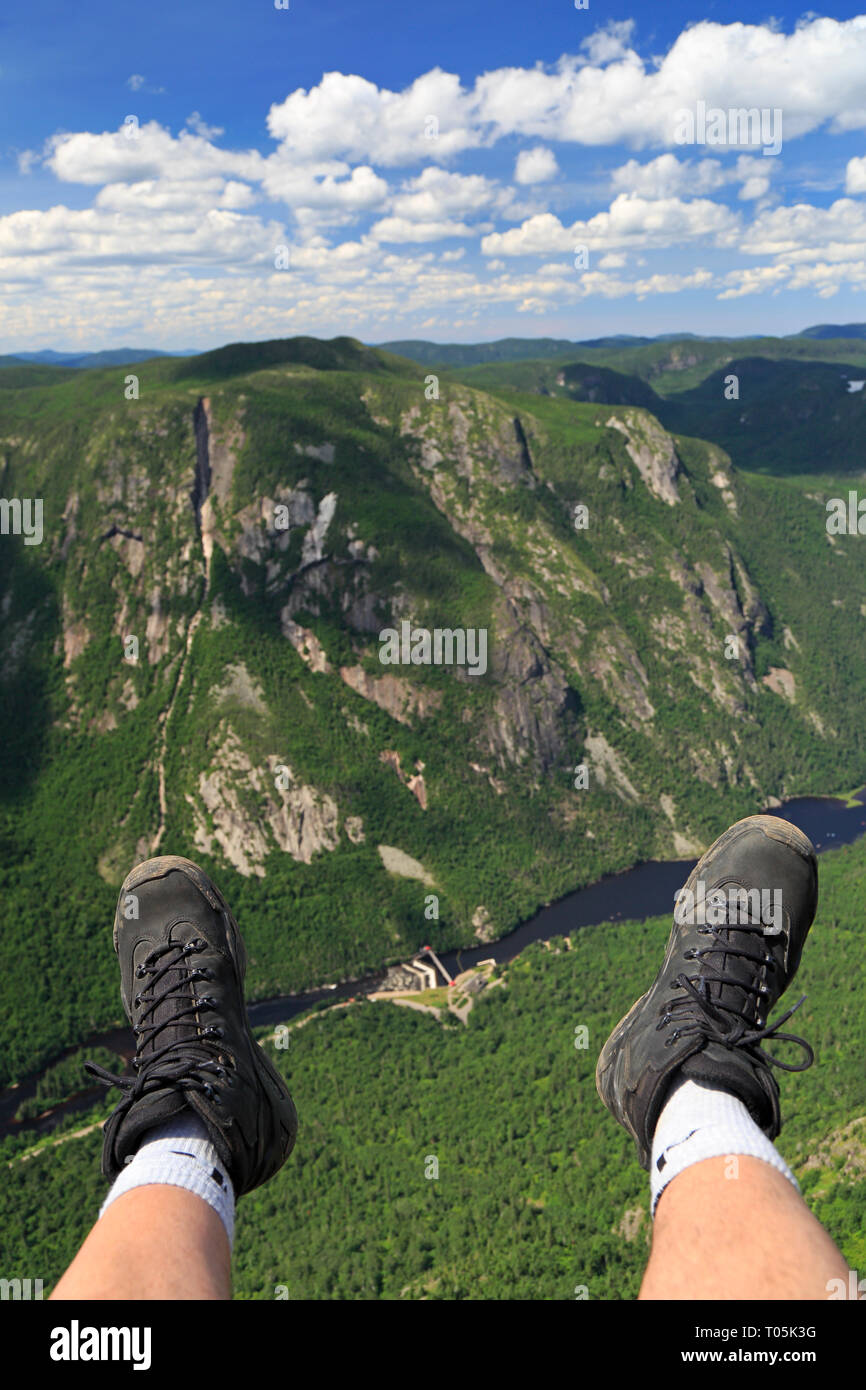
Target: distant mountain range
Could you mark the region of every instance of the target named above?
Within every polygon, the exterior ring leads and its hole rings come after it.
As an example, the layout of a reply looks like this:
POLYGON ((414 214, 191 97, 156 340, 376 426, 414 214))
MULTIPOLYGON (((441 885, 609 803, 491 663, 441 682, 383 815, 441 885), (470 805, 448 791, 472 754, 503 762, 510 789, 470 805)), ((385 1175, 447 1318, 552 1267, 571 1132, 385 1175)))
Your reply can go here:
MULTIPOLYGON (((422 340, 397 340, 378 344, 380 348, 425 365, 437 363, 457 368, 496 362, 508 362, 531 359, 567 357, 577 349, 632 349, 655 344, 688 340, 696 342, 739 343, 757 340, 751 335, 728 337, 721 335, 708 336, 682 332, 661 334, 650 337, 619 335, 574 341, 550 339, 510 338, 479 344, 443 344, 422 340)), ((778 340, 783 341, 799 338, 828 339, 837 338, 866 339, 866 324, 818 325, 778 340)))
POLYGON ((823 324, 813 326, 804 330, 798 336, 822 339, 836 338, 859 339, 866 338, 866 324, 859 323, 843 325, 823 324))
MULTIPOLYGON (((436 363, 459 367, 488 363, 569 356, 577 348, 616 350, 684 340, 724 342, 744 342, 754 335, 712 336, 681 332, 646 336, 623 334, 576 341, 545 338, 507 338, 485 343, 467 344, 443 344, 425 340, 393 340, 374 346, 424 365, 436 363)), ((159 357, 190 357, 199 355, 198 348, 170 351, 126 347, 94 352, 65 352, 46 349, 35 352, 18 352, 0 357, 0 368, 35 364, 80 369, 135 363, 159 357)), ((866 323, 842 325, 824 324, 809 327, 785 338, 842 339, 866 339, 866 323)))
POLYGON ((12 355, 0 356, 0 367, 34 364, 57 366, 69 368, 92 368, 138 362, 160 357, 184 357, 194 355, 199 349, 192 349, 170 352, 154 349, 118 348, 110 350, 80 353, 62 352, 46 349, 35 352, 18 352, 12 355))

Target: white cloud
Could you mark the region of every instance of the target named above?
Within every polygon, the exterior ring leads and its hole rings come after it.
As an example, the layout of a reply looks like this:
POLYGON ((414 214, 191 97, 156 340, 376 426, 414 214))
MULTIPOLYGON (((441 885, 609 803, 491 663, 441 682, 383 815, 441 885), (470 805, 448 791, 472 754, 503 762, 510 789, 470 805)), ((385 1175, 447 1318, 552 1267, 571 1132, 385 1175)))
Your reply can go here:
POLYGON ((448 172, 433 166, 424 169, 419 176, 406 182, 402 191, 391 198, 390 209, 397 217, 409 220, 430 221, 450 215, 463 215, 473 213, 510 200, 510 191, 500 189, 492 180, 480 175, 464 175, 448 172))
POLYGON ((630 52, 629 46, 635 26, 634 18, 621 21, 611 21, 605 26, 597 30, 590 36, 582 41, 580 47, 588 56, 589 62, 599 65, 618 59, 625 58, 630 52))
POLYGON ((770 184, 769 178, 755 175, 749 178, 745 181, 740 190, 738 196, 742 200, 756 200, 761 198, 768 192, 770 184))
POLYGON ((316 212, 315 219, 309 216, 305 220, 328 221, 322 214, 330 212, 337 214, 336 220, 352 221, 360 214, 380 207, 385 203, 389 191, 387 182, 366 165, 359 165, 353 168, 340 160, 306 166, 290 160, 281 153, 267 161, 262 178, 262 188, 269 197, 281 200, 299 216, 316 212))
POLYGON ((133 212, 158 211, 175 209, 182 212, 205 214, 209 209, 218 207, 237 209, 250 206, 258 197, 248 185, 215 177, 210 179, 174 181, 163 180, 146 180, 130 184, 116 183, 105 185, 94 199, 94 207, 133 212))
POLYGON ((850 194, 866 193, 866 156, 850 158, 846 168, 845 193, 850 194))
POLYGON ((283 102, 271 106, 267 120, 269 132, 297 157, 307 160, 341 156, 353 160, 369 159, 383 165, 404 164, 431 158, 444 158, 481 143, 478 133, 472 129, 471 95, 463 90, 458 77, 436 68, 417 79, 400 93, 382 89, 362 77, 334 72, 326 73, 317 87, 293 91, 283 102))
POLYGON ((591 249, 607 251, 622 247, 674 246, 690 240, 710 241, 717 245, 732 245, 739 225, 738 218, 727 208, 710 200, 698 199, 686 202, 676 198, 645 199, 621 194, 613 202, 610 208, 585 221, 577 221, 567 228, 551 213, 538 214, 505 233, 493 233, 483 238, 480 248, 485 255, 514 256, 573 250, 576 244, 585 244, 591 249))
POLYGON ((388 91, 360 77, 328 72, 310 91, 299 89, 269 109, 273 153, 219 147, 220 132, 194 111, 177 137, 154 120, 134 132, 60 132, 41 151, 18 154, 22 174, 38 161, 61 180, 93 188, 92 207, 23 211, 0 218, 0 278, 4 286, 4 336, 76 342, 109 332, 178 344, 177 322, 189 325, 183 340, 275 336, 293 332, 362 332, 431 318, 450 327, 479 323, 498 306, 525 314, 552 314, 581 301, 711 291, 725 299, 797 289, 824 297, 865 287, 866 203, 851 196, 866 193, 866 156, 849 159, 844 196, 825 209, 804 202, 770 206, 783 160, 680 148, 645 160, 629 159, 610 172, 610 206, 598 210, 598 185, 565 182, 548 140, 598 146, 610 140, 637 148, 671 143, 675 112, 699 99, 709 105, 783 107, 785 141, 809 129, 843 130, 866 124, 861 74, 866 64, 866 17, 845 22, 811 17, 786 36, 777 25, 695 23, 658 60, 643 60, 632 50, 633 22, 607 25, 554 65, 488 71, 465 89, 457 77, 434 68, 401 91, 388 91), (517 136, 513 183, 447 167, 457 154, 517 136), (569 187, 591 212, 574 222, 561 211, 569 187), (740 252, 747 266, 719 269, 719 250, 740 252), (591 268, 578 273, 572 262, 577 245, 591 249, 591 268), (274 271, 274 250, 291 245, 290 271, 274 271), (402 164, 415 168, 391 183, 382 172, 402 164), (445 251, 430 245, 449 237, 467 243, 445 251), (712 250, 713 271, 694 262, 712 250), (479 271, 470 254, 479 247, 485 259, 479 271), (524 271, 517 257, 540 258, 524 271), (658 258, 675 247, 689 254, 658 258))
POLYGON ((866 127, 862 74, 866 63, 866 15, 849 20, 817 19, 788 36, 767 26, 700 22, 683 31, 654 69, 632 51, 607 67, 586 66, 573 57, 563 57, 551 70, 503 68, 483 75, 474 87, 478 123, 492 122, 492 137, 513 133, 592 145, 626 142, 638 147, 673 143, 678 111, 705 100, 707 107, 783 108, 786 141, 829 122, 835 131, 866 127))
POLYGON ((469 89, 456 76, 436 67, 400 91, 391 91, 354 74, 326 73, 316 88, 297 90, 269 109, 270 134, 302 161, 335 157, 387 165, 446 159, 463 150, 489 145, 508 134, 595 146, 623 142, 637 148, 673 144, 678 112, 703 100, 707 107, 783 109, 785 141, 828 124, 832 132, 866 128, 866 104, 862 76, 866 63, 866 15, 844 20, 814 18, 787 35, 772 26, 701 21, 682 31, 663 58, 647 61, 627 46, 633 32, 630 20, 597 32, 584 41, 585 56, 564 55, 550 68, 501 68, 482 74, 469 89), (432 121, 439 135, 430 139, 432 121))
POLYGON ((678 159, 673 153, 666 153, 644 164, 632 159, 611 172, 611 186, 614 192, 623 192, 653 199, 710 192, 721 187, 726 181, 725 172, 719 159, 706 158, 695 162, 678 159))
POLYGON ((466 237, 474 235, 478 229, 462 222, 445 220, 415 221, 401 217, 385 217, 370 228, 370 236, 378 240, 395 243, 433 241, 455 236, 466 237))
POLYGON ((275 246, 285 240, 282 227, 275 222, 267 223, 228 209, 210 208, 204 211, 189 203, 184 207, 167 202, 160 208, 151 207, 146 218, 140 216, 142 205, 112 206, 110 197, 106 205, 80 210, 57 206, 45 211, 22 211, 0 218, 0 256, 43 257, 42 273, 49 274, 72 266, 109 267, 137 265, 249 266, 272 261, 275 246))
POLYGON ((611 172, 611 187, 616 192, 624 192, 652 199, 709 193, 732 183, 742 183, 738 198, 755 199, 765 196, 770 186, 771 175, 779 168, 775 160, 770 166, 764 158, 741 154, 734 164, 727 166, 717 159, 707 157, 697 161, 681 160, 671 153, 665 153, 643 164, 634 158, 611 172))
POLYGON ((194 111, 187 119, 185 124, 196 134, 207 140, 211 140, 225 133, 223 127, 211 126, 206 123, 198 111, 194 111))
POLYGON ((133 74, 127 80, 126 85, 133 91, 138 91, 142 90, 151 95, 157 95, 164 94, 166 88, 162 87, 147 86, 145 76, 138 74, 133 74))
POLYGON ((740 244, 742 250, 752 255, 783 256, 792 261, 814 261, 820 256, 830 260, 846 260, 855 255, 866 254, 866 205, 843 197, 826 209, 803 203, 762 212, 746 230, 740 244))
POLYGON ((164 177, 171 179, 198 178, 219 174, 231 174, 250 179, 262 178, 266 160, 256 151, 236 153, 221 149, 199 136, 183 130, 176 139, 157 122, 152 121, 140 126, 100 134, 85 132, 57 134, 47 142, 44 163, 63 181, 92 185, 164 177))
POLYGON ((559 171, 555 156, 552 151, 541 145, 532 149, 520 152, 516 160, 514 176, 515 182, 519 184, 537 184, 553 178, 559 171))

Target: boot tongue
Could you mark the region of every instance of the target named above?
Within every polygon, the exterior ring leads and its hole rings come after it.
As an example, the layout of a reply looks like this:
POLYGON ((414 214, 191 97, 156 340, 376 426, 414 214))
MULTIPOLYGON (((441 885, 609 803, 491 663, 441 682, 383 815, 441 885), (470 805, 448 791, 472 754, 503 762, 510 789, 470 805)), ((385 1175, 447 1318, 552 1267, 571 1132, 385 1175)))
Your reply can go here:
MULTIPOLYGON (((190 1012, 178 1018, 178 1014, 188 1009, 196 997, 194 982, 188 977, 196 967, 196 953, 180 955, 179 951, 171 950, 157 960, 157 968, 164 971, 156 982, 150 977, 146 989, 145 998, 156 996, 160 1001, 147 1015, 146 1024, 156 1026, 165 1024, 154 1037, 144 1044, 139 1055, 144 1063, 149 1057, 165 1048, 182 1045, 184 1056, 208 1060, 210 1053, 200 1037, 195 1014, 190 1012)), ((169 940, 180 948, 195 937, 188 924, 181 924, 187 928, 184 933, 173 927, 169 940)), ((172 1057, 168 1053, 162 1060, 170 1062, 172 1057)), ((203 1013, 201 1027, 207 1026, 203 1013)))
POLYGON ((756 961, 730 951, 747 951, 751 957, 770 954, 782 937, 755 930, 743 930, 737 927, 738 922, 760 925, 760 917, 729 895, 729 889, 737 890, 741 885, 727 883, 714 887, 705 897, 705 918, 707 926, 715 928, 711 938, 712 946, 704 947, 701 959, 702 989, 713 1004, 741 1014, 753 1024, 759 1014, 765 1018, 768 1006, 774 998, 756 994, 754 987, 760 985, 772 987, 774 972, 756 961), (717 979, 717 972, 727 977, 724 982, 717 979))

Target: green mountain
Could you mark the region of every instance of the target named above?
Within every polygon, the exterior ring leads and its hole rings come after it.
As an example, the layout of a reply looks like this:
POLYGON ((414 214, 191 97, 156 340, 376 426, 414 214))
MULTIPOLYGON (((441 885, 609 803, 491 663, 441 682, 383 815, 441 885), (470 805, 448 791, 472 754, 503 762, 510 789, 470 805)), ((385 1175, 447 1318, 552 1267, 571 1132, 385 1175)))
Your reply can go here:
POLYGON ((732 344, 698 343, 653 344, 652 349, 600 354, 580 350, 591 361, 533 360, 447 370, 448 378, 489 390, 507 402, 516 391, 610 404, 636 403, 651 410, 667 431, 702 437, 723 448, 737 468, 779 475, 862 472, 866 434, 863 383, 866 378, 866 349, 855 343, 795 343, 790 357, 777 350, 785 340, 765 340, 746 344, 753 355, 735 355, 732 344), (804 345, 810 348, 808 360, 802 360, 804 345))
POLYGON ((848 339, 859 339, 866 338, 866 324, 860 323, 843 325, 831 325, 827 324, 817 325, 802 330, 800 336, 821 339, 831 339, 835 338, 848 339))
POLYGON ((644 858, 695 854, 728 822, 786 794, 832 791, 866 777, 861 627, 866 591, 859 536, 827 535, 825 502, 844 486, 831 478, 764 478, 739 472, 718 445, 667 431, 620 372, 579 369, 558 396, 439 380, 407 361, 345 338, 236 344, 192 360, 155 359, 138 368, 139 398, 128 399, 127 370, 41 373, 0 391, 0 496, 43 501, 43 538, 0 535, 0 713, 6 735, 0 776, 2 1080, 14 1080, 121 1016, 108 934, 117 886, 134 860, 162 851, 201 859, 237 907, 250 944, 250 993, 257 998, 360 975, 404 957, 431 939, 442 949, 494 939, 550 899, 644 858), (380 633, 401 627, 487 635, 483 663, 383 664, 380 633), (71 997, 51 963, 55 952, 73 953, 82 988, 71 997), (623 392, 621 405, 580 398, 601 388, 623 392))
POLYGON ((152 358, 168 356, 173 357, 192 355, 190 351, 180 352, 167 352, 157 349, 143 349, 124 347, 91 352, 66 352, 47 349, 31 352, 20 352, 13 358, 0 358, 0 365, 17 361, 23 361, 48 365, 71 367, 86 369, 104 366, 141 362, 152 358))
POLYGON ((479 344, 441 344, 424 340, 403 340, 387 342, 379 345, 382 349, 424 365, 470 366, 481 363, 511 361, 517 359, 570 355, 578 345, 568 340, 510 338, 479 344))

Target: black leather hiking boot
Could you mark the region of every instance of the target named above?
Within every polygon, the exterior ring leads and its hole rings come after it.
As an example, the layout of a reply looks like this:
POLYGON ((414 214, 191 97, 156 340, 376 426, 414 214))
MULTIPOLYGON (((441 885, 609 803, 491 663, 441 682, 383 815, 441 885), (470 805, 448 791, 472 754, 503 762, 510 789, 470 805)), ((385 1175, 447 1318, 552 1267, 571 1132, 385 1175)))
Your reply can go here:
POLYGON ((148 1130, 189 1107, 201 1118, 239 1197, 268 1180, 282 1166, 295 1144, 298 1116, 284 1080, 251 1035, 244 999, 245 949, 237 924, 221 894, 198 866, 182 857, 167 856, 147 860, 132 870, 121 888, 114 924, 114 943, 120 964, 122 1001, 137 1040, 134 1078, 119 1078, 89 1061, 84 1067, 96 1078, 125 1092, 104 1128, 102 1172, 113 1181, 148 1130))
POLYGON ((595 1077, 600 1099, 636 1141, 640 1165, 649 1170, 653 1132, 673 1080, 687 1077, 738 1095, 764 1133, 773 1141, 781 1129, 779 1090, 771 1067, 792 1071, 805 1070, 815 1058, 805 1040, 778 1031, 804 999, 768 1027, 767 1015, 794 978, 817 903, 817 867, 813 845, 803 833, 782 818, 760 815, 743 819, 728 829, 701 858, 680 893, 664 961, 655 982, 617 1025, 601 1052, 595 1077), (771 1036, 803 1047, 806 1059, 796 1066, 761 1051, 760 1043, 771 1036))

